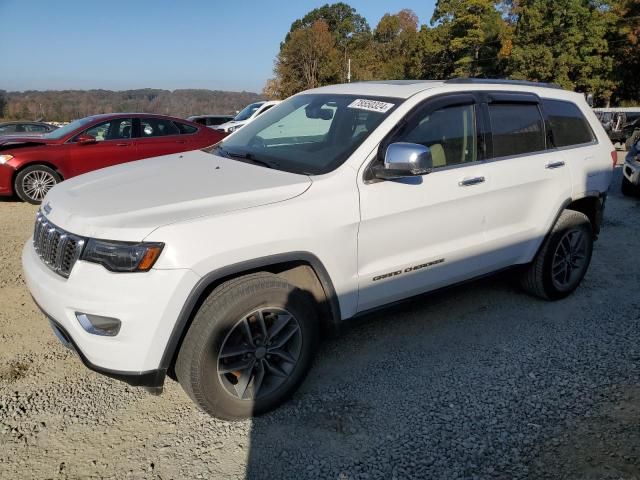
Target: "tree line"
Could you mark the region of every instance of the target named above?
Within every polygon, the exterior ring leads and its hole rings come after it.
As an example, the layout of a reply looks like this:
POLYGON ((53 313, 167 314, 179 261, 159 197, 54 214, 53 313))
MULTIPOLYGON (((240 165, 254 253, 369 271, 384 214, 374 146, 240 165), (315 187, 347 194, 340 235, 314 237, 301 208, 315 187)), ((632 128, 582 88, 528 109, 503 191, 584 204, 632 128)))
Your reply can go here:
POLYGON ((197 89, 168 90, 154 89, 140 89, 121 91, 97 90, 32 91, 16 92, 0 92, 0 118, 30 120, 41 119, 49 121, 69 121, 98 113, 131 112, 157 113, 181 117, 202 114, 233 114, 248 104, 261 98, 258 94, 250 92, 232 92, 197 89))
POLYGON ((282 42, 275 61, 274 78, 267 81, 263 94, 270 98, 284 98, 308 88, 347 81, 349 59, 352 81, 384 79, 445 79, 455 77, 507 78, 557 83, 568 89, 592 94, 599 105, 640 105, 640 0, 438 0, 429 25, 420 25, 417 15, 409 9, 385 14, 375 27, 371 28, 364 17, 346 3, 327 4, 313 10, 294 22, 282 42))

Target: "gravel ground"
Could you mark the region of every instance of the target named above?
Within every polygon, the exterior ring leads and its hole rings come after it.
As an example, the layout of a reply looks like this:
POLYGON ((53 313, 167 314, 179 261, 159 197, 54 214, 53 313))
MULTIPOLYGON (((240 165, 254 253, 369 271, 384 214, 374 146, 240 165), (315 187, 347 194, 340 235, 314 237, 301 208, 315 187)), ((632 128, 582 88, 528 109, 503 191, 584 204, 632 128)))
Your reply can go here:
POLYGON ((499 478, 640 479, 640 221, 640 200, 620 197, 620 168, 607 206, 605 227, 594 251, 592 265, 580 289, 568 299, 551 304, 521 294, 510 275, 502 275, 417 300, 359 323, 338 339, 325 342, 309 378, 292 401, 272 414, 250 421, 231 423, 213 419, 195 409, 176 383, 168 381, 164 394, 158 398, 86 370, 74 355, 60 346, 29 296, 20 273, 19 252, 32 227, 34 207, 7 200, 0 205, 0 478, 259 478, 399 479, 404 478, 499 478))

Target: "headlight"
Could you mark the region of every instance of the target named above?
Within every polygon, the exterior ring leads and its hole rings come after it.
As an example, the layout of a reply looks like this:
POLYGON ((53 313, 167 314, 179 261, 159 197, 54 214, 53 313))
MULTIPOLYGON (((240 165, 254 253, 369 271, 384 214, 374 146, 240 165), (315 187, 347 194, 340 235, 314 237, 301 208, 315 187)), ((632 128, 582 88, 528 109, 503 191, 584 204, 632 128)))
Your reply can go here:
POLYGON ((12 155, 5 154, 7 155, 0 155, 0 164, 4 164, 11 160, 13 158, 15 158, 12 155))
POLYGON ((228 133, 231 133, 241 128, 242 126, 243 125, 239 125, 235 126, 232 126, 228 128, 228 133))
POLYGON ((119 272, 146 272, 153 266, 160 254, 164 245, 161 243, 144 243, 111 241, 89 239, 82 253, 81 260, 101 264, 110 271, 119 272))

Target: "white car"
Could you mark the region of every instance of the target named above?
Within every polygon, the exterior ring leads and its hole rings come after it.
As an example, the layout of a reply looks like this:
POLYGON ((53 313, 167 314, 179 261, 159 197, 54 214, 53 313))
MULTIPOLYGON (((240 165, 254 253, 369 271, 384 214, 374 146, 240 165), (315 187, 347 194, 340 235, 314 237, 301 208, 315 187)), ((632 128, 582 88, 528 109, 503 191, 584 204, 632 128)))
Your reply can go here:
POLYGON ((259 116, 281 102, 279 101, 260 101, 248 105, 235 116, 232 120, 212 128, 227 133, 232 133, 240 128, 256 119, 259 116))
POLYGON ((37 216, 33 237, 25 245, 22 258, 25 279, 32 296, 51 321, 53 329, 90 369, 160 392, 167 374, 178 380, 197 406, 221 418, 240 418, 273 410, 295 391, 310 367, 322 331, 336 331, 348 320, 400 300, 511 267, 520 269, 525 290, 548 300, 562 299, 576 289, 588 268, 612 176, 615 149, 582 95, 539 84, 484 80, 359 82, 318 88, 291 97, 206 152, 198 150, 102 169, 61 183, 48 193, 37 216))

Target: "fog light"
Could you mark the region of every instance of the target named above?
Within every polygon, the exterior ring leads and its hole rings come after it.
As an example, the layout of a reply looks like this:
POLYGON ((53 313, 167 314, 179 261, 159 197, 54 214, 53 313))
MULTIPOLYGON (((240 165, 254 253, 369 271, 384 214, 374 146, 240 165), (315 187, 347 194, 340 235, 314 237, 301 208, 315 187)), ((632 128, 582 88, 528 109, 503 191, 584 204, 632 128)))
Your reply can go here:
POLYGON ((121 325, 121 321, 115 318, 106 317, 95 315, 78 312, 76 312, 76 317, 83 328, 89 333, 102 336, 116 336, 119 332, 121 325))

